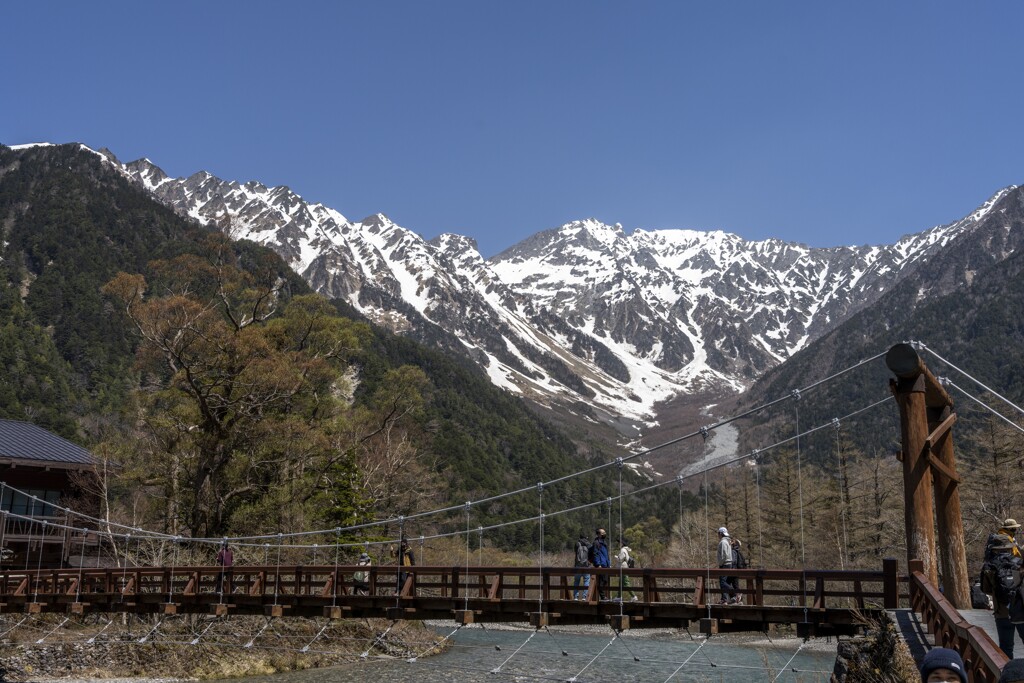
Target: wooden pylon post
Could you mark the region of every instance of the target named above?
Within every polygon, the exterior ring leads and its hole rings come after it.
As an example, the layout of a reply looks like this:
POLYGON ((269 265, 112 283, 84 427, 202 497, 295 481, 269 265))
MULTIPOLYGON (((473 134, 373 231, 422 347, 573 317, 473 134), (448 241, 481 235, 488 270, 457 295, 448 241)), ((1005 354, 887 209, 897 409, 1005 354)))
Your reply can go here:
POLYGON ((932 585, 938 585, 935 547, 931 473, 924 450, 928 434, 928 428, 925 396, 926 390, 925 378, 919 371, 919 359, 914 349, 907 344, 900 344, 891 348, 886 355, 886 364, 897 377, 889 382, 900 411, 905 503, 905 523, 908 567, 911 560, 918 559, 923 562, 925 573, 932 585), (910 353, 915 362, 911 363, 910 353))
POLYGON ((937 585, 936 553, 943 578, 942 586, 946 598, 958 609, 970 608, 970 593, 962 518, 958 487, 960 481, 955 462, 952 429, 956 419, 951 398, 920 358, 915 349, 909 344, 900 344, 891 348, 886 356, 886 363, 898 378, 893 384, 897 399, 900 404, 907 513, 908 561, 916 551, 931 581, 937 585), (929 534, 921 532, 920 525, 925 525, 930 534, 930 550, 925 551, 912 544, 912 537, 929 538, 929 534), (918 507, 924 487, 928 490, 928 508, 918 507), (931 514, 931 488, 934 492, 936 520, 933 524, 931 514), (938 526, 938 544, 935 543, 934 525, 938 526), (910 517, 913 500, 913 527, 910 517))
POLYGON ((928 412, 935 414, 936 419, 930 422, 931 432, 928 439, 929 452, 935 483, 935 498, 938 534, 938 556, 943 578, 945 596, 958 610, 971 608, 970 595, 970 585, 967 571, 966 550, 958 486, 960 481, 957 471, 954 454, 952 428, 956 415, 948 406, 945 410, 928 412))

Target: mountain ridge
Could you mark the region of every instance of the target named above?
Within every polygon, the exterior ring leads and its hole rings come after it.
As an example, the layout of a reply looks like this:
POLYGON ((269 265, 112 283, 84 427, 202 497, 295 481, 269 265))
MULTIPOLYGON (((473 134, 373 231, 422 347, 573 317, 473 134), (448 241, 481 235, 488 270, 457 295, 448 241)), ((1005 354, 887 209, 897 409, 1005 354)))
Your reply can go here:
POLYGON ((588 420, 610 421, 622 415, 640 423, 651 420, 658 403, 684 393, 715 391, 738 392, 843 321, 872 304, 950 242, 985 221, 995 207, 1015 186, 1004 188, 963 219, 904 236, 893 245, 814 247, 773 239, 752 241, 721 231, 624 229, 589 218, 539 232, 486 260, 470 238, 449 233, 427 240, 378 213, 355 222, 333 208, 306 202, 288 188, 221 180, 203 171, 184 178, 170 178, 147 159, 123 164, 106 155, 124 174, 181 214, 274 249, 318 292, 345 301, 373 321, 414 338, 428 338, 481 364, 495 384, 545 405, 560 405, 588 420))

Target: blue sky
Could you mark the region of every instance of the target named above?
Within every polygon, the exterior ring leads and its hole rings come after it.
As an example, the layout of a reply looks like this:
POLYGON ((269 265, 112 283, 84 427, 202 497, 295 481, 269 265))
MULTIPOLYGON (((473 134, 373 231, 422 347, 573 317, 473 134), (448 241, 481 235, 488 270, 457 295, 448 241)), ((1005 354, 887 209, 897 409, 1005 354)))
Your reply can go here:
POLYGON ((146 156, 174 177, 205 170, 226 179, 287 185, 308 200, 324 202, 354 220, 379 211, 427 238, 446 231, 469 235, 488 257, 537 231, 587 216, 633 228, 723 229, 753 240, 773 237, 820 246, 890 243, 902 235, 961 218, 1003 186, 1024 183, 1024 90, 1021 86, 1024 4, 1018 0, 970 2, 646 2, 424 1, 271 3, 249 2, 16 2, 0 6, 2 81, 0 143, 75 141, 112 150, 123 162, 146 156))

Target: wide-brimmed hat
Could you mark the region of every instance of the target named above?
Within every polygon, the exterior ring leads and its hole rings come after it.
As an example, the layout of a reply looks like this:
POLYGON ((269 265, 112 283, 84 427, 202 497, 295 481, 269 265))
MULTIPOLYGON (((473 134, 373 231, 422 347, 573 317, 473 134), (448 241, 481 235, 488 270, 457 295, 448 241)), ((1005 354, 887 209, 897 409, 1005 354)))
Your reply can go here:
POLYGON ((1021 527, 1021 526, 1015 519, 1009 518, 1004 520, 1002 524, 1002 528, 1011 529, 1017 529, 1021 527))
POLYGON ((361 559, 370 559, 369 555, 368 554, 364 552, 365 553, 361 553, 360 558, 361 559))

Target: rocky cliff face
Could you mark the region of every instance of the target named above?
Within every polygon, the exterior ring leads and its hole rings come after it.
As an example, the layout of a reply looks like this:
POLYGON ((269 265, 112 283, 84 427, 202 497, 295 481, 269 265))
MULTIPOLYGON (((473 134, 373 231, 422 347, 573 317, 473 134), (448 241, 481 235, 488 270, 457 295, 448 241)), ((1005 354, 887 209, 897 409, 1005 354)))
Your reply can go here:
MULTIPOLYGON (((307 203, 287 188, 224 181, 204 172, 173 180, 146 159, 122 165, 123 172, 176 210, 242 238, 272 247, 325 296, 343 299, 383 326, 466 353, 485 367, 493 382, 539 402, 589 406, 591 417, 649 418, 657 402, 688 391, 740 390, 813 340, 871 304, 947 245, 998 215, 1019 192, 1009 187, 964 219, 905 237, 892 246, 816 248, 774 240, 752 242, 728 233, 682 230, 626 231, 589 218, 539 233, 486 261, 469 238, 447 234, 428 241, 379 214, 355 222, 324 205, 307 203)), ((951 272, 947 282, 931 286, 954 286, 961 275, 951 272)))

